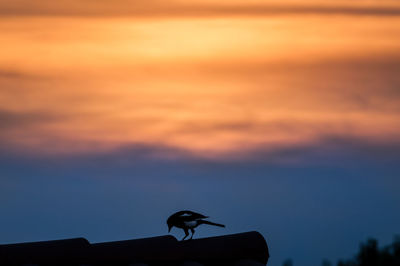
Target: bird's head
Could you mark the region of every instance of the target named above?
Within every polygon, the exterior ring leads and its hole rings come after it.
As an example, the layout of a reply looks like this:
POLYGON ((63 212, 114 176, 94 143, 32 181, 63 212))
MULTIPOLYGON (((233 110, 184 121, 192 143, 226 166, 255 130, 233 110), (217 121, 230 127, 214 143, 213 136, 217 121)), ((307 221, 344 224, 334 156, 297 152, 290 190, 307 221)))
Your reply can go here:
POLYGON ((167 220, 168 230, 168 234, 170 232, 173 226, 173 224, 171 220, 169 219, 167 220))

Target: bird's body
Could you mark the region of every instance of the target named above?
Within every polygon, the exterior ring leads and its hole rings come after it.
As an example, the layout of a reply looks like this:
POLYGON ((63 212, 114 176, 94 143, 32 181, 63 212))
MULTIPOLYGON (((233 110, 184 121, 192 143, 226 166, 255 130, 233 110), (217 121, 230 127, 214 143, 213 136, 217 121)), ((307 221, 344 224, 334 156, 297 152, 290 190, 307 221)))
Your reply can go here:
POLYGON ((186 210, 184 211, 180 211, 176 213, 175 213, 168 218, 167 223, 169 230, 170 231, 173 226, 183 229, 185 233, 185 237, 182 240, 189 236, 189 229, 192 233, 192 235, 190 239, 192 239, 195 231, 194 228, 195 228, 201 224, 207 224, 221 227, 225 227, 225 225, 215 223, 204 220, 202 220, 207 218, 209 217, 198 213, 186 210))
POLYGON ((198 226, 198 222, 196 221, 186 221, 188 222, 184 222, 185 227, 192 228, 194 228, 198 226))

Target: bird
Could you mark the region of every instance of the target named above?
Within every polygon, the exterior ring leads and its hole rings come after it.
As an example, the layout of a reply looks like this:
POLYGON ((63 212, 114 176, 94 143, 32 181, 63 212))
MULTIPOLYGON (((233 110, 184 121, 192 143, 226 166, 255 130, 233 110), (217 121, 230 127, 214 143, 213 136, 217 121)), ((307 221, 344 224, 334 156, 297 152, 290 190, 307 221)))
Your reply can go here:
POLYGON ((167 219, 168 231, 169 232, 171 231, 172 227, 176 226, 174 227, 180 228, 184 230, 185 234, 181 241, 185 240, 189 235, 189 230, 190 230, 192 234, 190 238, 191 239, 192 239, 195 232, 194 228, 202 224, 214 225, 215 226, 221 227, 225 227, 225 225, 211 222, 209 221, 203 220, 210 217, 191 211, 187 210, 182 210, 184 211, 179 211, 173 214, 167 219))

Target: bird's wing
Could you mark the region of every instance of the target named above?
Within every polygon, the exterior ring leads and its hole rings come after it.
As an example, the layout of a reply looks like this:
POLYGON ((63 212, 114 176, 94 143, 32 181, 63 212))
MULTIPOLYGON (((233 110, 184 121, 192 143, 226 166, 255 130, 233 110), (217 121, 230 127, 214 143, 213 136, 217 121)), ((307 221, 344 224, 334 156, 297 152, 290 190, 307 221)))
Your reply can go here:
POLYGON ((190 218, 190 220, 199 219, 208 218, 208 216, 205 216, 201 214, 191 211, 187 210, 186 210, 184 211, 178 212, 180 217, 184 218, 185 217, 190 218))

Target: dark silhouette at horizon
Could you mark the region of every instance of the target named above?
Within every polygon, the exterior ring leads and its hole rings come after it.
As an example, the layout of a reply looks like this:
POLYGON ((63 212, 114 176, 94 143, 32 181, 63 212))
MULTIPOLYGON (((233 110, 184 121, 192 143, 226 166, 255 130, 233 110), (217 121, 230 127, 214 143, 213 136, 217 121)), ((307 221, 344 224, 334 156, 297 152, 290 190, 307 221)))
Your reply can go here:
POLYGON ((352 259, 346 260, 340 260, 336 266, 400 266, 400 236, 396 235, 393 240, 392 244, 379 248, 377 240, 372 238, 368 239, 365 243, 361 243, 358 254, 352 259))
POLYGON ((190 238, 191 239, 193 239, 193 236, 195 232, 194 228, 202 224, 206 224, 221 227, 225 227, 225 225, 212 222, 204 220, 202 220, 210 217, 191 211, 187 210, 183 210, 185 211, 180 211, 173 214, 167 219, 168 231, 169 233, 173 226, 183 229, 185 233, 185 235, 182 239, 182 241, 186 239, 189 235, 189 230, 190 230, 192 234, 190 238))
MULTIPOLYGON (((383 247, 384 248, 379 248, 377 240, 373 238, 369 238, 365 243, 361 243, 357 254, 353 258, 344 260, 339 260, 336 265, 339 266, 400 266, 400 235, 395 235, 392 243, 383 247)), ((282 266, 294 266, 293 260, 289 258, 283 261, 282 266)), ((328 259, 323 259, 321 266, 331 266, 333 265, 328 259)))

